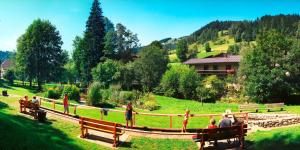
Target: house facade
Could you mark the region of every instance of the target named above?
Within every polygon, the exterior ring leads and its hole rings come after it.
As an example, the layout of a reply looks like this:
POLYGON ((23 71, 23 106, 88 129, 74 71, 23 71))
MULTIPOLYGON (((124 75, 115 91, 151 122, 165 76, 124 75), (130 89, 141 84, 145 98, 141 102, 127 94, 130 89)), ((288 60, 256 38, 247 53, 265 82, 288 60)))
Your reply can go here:
POLYGON ((197 72, 202 75, 221 75, 236 74, 239 66, 240 60, 240 56, 238 55, 223 55, 225 56, 220 56, 208 58, 204 58, 202 59, 196 58, 190 59, 183 63, 192 66, 194 66, 197 72))
POLYGON ((4 61, 3 62, 1 65, 0 75, 2 79, 4 75, 8 69, 13 67, 14 66, 11 60, 8 59, 4 61))

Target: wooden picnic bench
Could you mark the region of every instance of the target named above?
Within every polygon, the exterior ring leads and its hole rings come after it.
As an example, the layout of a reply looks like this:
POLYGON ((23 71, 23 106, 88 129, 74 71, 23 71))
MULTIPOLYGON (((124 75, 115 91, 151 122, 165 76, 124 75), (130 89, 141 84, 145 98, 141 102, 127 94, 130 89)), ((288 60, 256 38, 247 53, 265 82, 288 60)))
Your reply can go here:
POLYGON ((259 105, 257 104, 242 104, 240 105, 239 106, 239 111, 241 112, 246 110, 250 111, 248 110, 255 110, 255 112, 258 112, 259 108, 259 105))
POLYGON ((278 110, 283 111, 284 105, 284 103, 268 103, 270 104, 265 104, 267 111, 270 112, 271 110, 280 109, 278 110))
POLYGON ((27 101, 22 99, 19 100, 20 106, 20 112, 23 113, 27 113, 26 108, 30 109, 29 110, 29 113, 33 116, 34 116, 35 119, 37 119, 37 116, 39 108, 39 104, 33 103, 31 101, 27 101))
POLYGON ((112 122, 98 120, 89 118, 81 117, 80 118, 79 123, 81 126, 81 138, 86 138, 88 135, 88 129, 99 131, 107 133, 113 134, 113 147, 116 147, 118 142, 119 142, 119 135, 120 137, 123 133, 124 135, 124 130, 123 130, 119 127, 122 127, 121 124, 116 123, 112 122))
POLYGON ((195 138, 194 141, 196 142, 200 142, 200 150, 203 150, 206 141, 211 141, 224 140, 233 138, 237 138, 239 140, 240 144, 240 148, 243 149, 244 147, 244 137, 246 136, 247 130, 247 124, 244 124, 235 126, 219 128, 209 129, 201 129, 197 130, 196 140, 195 138))

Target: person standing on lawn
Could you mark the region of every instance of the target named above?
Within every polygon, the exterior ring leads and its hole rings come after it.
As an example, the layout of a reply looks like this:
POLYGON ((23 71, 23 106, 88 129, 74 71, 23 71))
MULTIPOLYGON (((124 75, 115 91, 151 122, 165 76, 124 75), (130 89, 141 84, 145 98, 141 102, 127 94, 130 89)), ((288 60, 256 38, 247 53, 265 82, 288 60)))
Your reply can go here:
POLYGON ((126 128, 128 128, 128 123, 130 120, 130 127, 133 128, 132 111, 133 112, 134 111, 137 115, 138 113, 137 112, 133 110, 132 103, 133 102, 129 102, 126 107, 125 115, 126 121, 126 128))
POLYGON ((182 131, 182 132, 186 132, 186 129, 188 122, 190 110, 186 109, 184 116, 183 124, 182 131))
POLYGON ((69 114, 69 109, 68 96, 67 94, 64 94, 63 104, 64 106, 64 115, 65 113, 69 114))

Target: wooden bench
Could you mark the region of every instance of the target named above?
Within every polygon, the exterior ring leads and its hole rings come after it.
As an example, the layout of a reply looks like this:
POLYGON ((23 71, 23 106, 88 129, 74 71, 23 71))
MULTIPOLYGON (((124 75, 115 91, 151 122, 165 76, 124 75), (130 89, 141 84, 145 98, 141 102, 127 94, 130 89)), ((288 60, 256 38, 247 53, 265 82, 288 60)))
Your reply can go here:
POLYGON ((37 119, 37 113, 39 109, 39 104, 33 103, 31 101, 27 101, 22 99, 19 100, 20 106, 20 111, 21 113, 25 113, 27 112, 26 109, 27 108, 29 109, 29 113, 34 116, 35 119, 37 119))
POLYGON ((116 147, 118 142, 119 142, 119 136, 123 135, 125 131, 118 127, 122 127, 121 124, 116 123, 112 122, 98 120, 89 118, 81 117, 80 118, 79 124, 81 125, 81 138, 86 138, 88 135, 88 129, 99 131, 107 133, 113 134, 113 147, 116 147))
POLYGON ((239 111, 241 112, 246 110, 250 111, 248 110, 255 110, 255 112, 258 112, 259 108, 259 105, 257 104, 242 104, 240 105, 239 106, 239 111))
POLYGON ((270 112, 272 110, 280 109, 278 110, 283 111, 284 105, 284 103, 268 103, 270 104, 265 104, 267 111, 270 112))
POLYGON ((247 130, 247 124, 243 124, 241 125, 228 127, 211 129, 201 129, 197 130, 196 142, 200 142, 200 150, 203 150, 206 141, 211 141, 224 140, 228 139, 235 138, 239 139, 240 144, 240 148, 243 149, 244 147, 244 137, 246 136, 247 130))

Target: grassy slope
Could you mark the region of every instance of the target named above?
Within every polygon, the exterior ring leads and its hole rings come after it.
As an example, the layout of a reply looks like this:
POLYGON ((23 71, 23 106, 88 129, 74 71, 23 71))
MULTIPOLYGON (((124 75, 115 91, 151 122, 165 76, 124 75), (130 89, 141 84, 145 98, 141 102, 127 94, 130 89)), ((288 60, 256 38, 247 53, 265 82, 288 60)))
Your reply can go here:
MULTIPOLYGON (((192 49, 197 48, 198 52, 199 52, 197 56, 199 58, 204 58, 210 56, 216 55, 221 53, 223 52, 227 52, 229 46, 235 44, 234 38, 229 36, 230 35, 225 35, 221 36, 219 32, 219 36, 217 40, 216 41, 224 40, 226 42, 222 44, 216 44, 216 42, 211 41, 207 42, 209 43, 212 50, 212 52, 205 52, 204 45, 202 44, 196 43, 198 42, 188 45, 189 49, 192 49)), ((176 62, 178 59, 176 54, 176 50, 173 50, 169 51, 169 56, 170 62, 176 62)), ((225 32, 227 32, 226 30, 225 32)))

